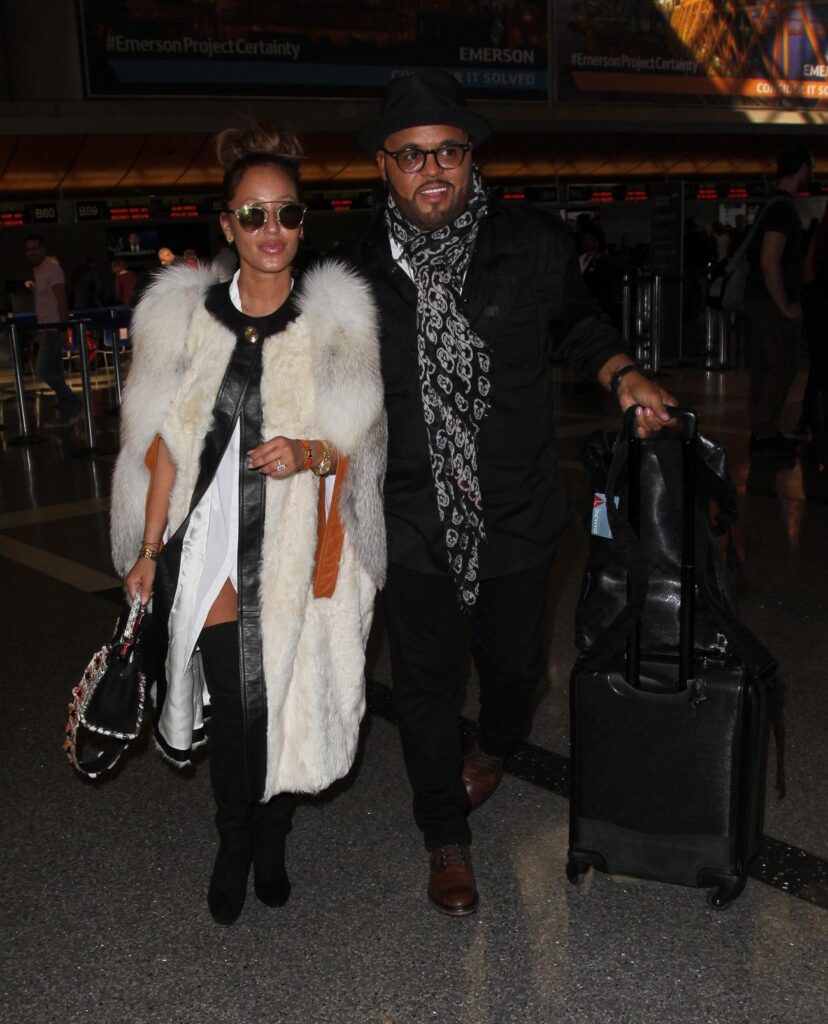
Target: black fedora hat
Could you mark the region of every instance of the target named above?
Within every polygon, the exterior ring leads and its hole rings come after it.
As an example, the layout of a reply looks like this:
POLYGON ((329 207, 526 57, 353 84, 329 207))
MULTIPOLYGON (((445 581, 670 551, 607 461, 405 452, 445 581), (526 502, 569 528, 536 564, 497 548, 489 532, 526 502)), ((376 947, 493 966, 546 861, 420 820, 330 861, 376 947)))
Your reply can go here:
POLYGON ((379 118, 366 126, 359 134, 359 140, 363 147, 372 153, 381 150, 387 136, 404 129, 424 125, 451 125, 466 131, 477 146, 491 136, 492 130, 488 122, 481 116, 468 109, 460 85, 454 76, 439 69, 425 69, 393 79, 387 87, 384 102, 379 118))

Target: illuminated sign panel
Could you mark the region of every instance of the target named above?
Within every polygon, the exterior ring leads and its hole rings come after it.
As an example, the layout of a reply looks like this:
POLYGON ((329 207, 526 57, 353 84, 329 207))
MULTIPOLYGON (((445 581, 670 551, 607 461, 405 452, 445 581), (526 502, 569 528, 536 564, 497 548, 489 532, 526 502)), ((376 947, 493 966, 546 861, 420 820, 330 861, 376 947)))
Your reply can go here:
POLYGON ((80 200, 75 202, 75 218, 77 223, 99 221, 108 219, 109 211, 108 203, 103 201, 91 200, 80 200))
POLYGON ((567 195, 568 203, 604 204, 617 202, 622 203, 632 203, 647 202, 649 198, 649 186, 645 184, 623 185, 582 185, 567 185, 567 195))
POLYGON ((56 203, 45 202, 28 204, 10 203, 0 204, 0 227, 45 226, 58 223, 58 209, 56 203))
POLYGON ((651 0, 633 3, 599 3, 594 0, 559 0, 554 4, 557 95, 558 101, 596 101, 695 104, 720 103, 739 106, 785 108, 828 107, 828 9, 824 2, 790 2, 782 0, 651 0))
POLYGON ((547 100, 549 94, 547 0, 520 0, 520 4, 493 0, 398 0, 383 3, 375 0, 303 0, 299 3, 228 0, 216 5, 200 0, 143 0, 133 3, 104 0, 80 0, 79 7, 88 95, 120 95, 319 95, 337 97, 379 94, 391 78, 402 70, 437 67, 450 71, 473 96, 547 100))
POLYGON ((26 212, 26 219, 29 224, 54 224, 58 223, 58 209, 56 203, 38 203, 28 205, 26 212))
POLYGON ((721 183, 711 184, 705 183, 691 184, 685 185, 685 195, 687 199, 699 201, 719 201, 740 202, 761 200, 765 198, 767 187, 764 182, 750 182, 748 183, 721 183))
POLYGON ((14 227, 23 226, 25 222, 24 217, 24 208, 22 204, 11 204, 5 203, 0 205, 0 228, 5 227, 14 227))
POLYGON ((372 208, 372 191, 368 189, 341 191, 330 191, 310 193, 304 196, 304 200, 310 210, 321 211, 347 212, 353 210, 366 210, 372 208))
POLYGON ((110 221, 135 221, 148 220, 150 216, 150 210, 149 205, 137 204, 132 205, 110 205, 108 211, 110 221))
POLYGON ((557 185, 532 185, 526 187, 527 200, 531 202, 542 203, 557 204, 559 199, 559 190, 557 185))
POLYGON ((172 219, 191 219, 201 215, 201 211, 198 204, 194 203, 172 203, 167 206, 166 215, 172 219))

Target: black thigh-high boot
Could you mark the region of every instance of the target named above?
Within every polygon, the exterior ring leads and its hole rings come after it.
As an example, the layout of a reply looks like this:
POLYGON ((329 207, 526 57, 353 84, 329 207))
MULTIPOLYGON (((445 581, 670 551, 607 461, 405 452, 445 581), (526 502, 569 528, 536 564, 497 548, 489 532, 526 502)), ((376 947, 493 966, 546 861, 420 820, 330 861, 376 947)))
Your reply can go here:
POLYGON ((234 621, 205 628, 199 638, 204 673, 211 704, 209 755, 210 775, 216 807, 215 823, 219 834, 219 847, 208 891, 208 907, 217 923, 228 927, 239 917, 245 901, 248 877, 253 855, 253 811, 247 786, 244 751, 244 723, 240 684, 238 623, 234 621))
POLYGON ((255 892, 260 901, 271 907, 279 907, 285 904, 290 894, 291 887, 285 866, 285 850, 286 838, 292 827, 292 820, 297 798, 291 793, 280 793, 266 802, 256 806, 253 815, 253 859, 255 892))

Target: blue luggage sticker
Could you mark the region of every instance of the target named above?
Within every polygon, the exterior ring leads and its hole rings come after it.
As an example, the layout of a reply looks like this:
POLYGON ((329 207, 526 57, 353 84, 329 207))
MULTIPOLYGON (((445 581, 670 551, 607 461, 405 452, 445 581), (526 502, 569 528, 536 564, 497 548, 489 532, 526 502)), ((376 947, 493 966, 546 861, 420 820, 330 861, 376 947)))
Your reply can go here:
MULTIPOLYGON (((606 495, 597 491, 593 497, 593 502, 591 522, 591 535, 612 539, 612 533, 609 525, 606 502, 606 495)), ((616 509, 619 504, 619 498, 617 495, 614 499, 616 509)))

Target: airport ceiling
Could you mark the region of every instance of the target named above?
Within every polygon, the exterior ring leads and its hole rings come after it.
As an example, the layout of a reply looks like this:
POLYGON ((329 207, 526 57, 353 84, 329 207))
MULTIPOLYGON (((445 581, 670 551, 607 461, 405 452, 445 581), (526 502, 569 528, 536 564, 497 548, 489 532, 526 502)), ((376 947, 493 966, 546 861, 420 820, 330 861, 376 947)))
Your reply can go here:
MULTIPOLYGON (((749 134, 683 134, 664 132, 500 132, 478 151, 478 161, 489 180, 514 183, 555 179, 634 180, 773 177, 777 152, 783 143, 778 136, 756 130, 749 134)), ((198 193, 215 192, 221 175, 214 156, 211 133, 155 133, 0 135, 0 196, 6 199, 30 196, 59 196, 198 193)), ((308 186, 348 189, 377 182, 373 159, 361 150, 350 132, 316 132, 302 136, 308 157, 303 167, 303 180, 308 186)), ((818 173, 828 171, 828 138, 819 134, 807 139, 815 153, 818 173)))

